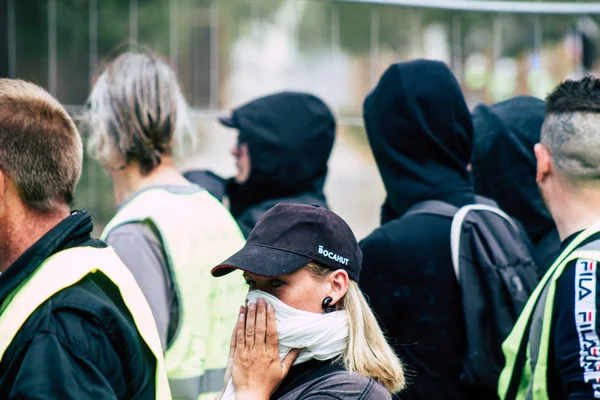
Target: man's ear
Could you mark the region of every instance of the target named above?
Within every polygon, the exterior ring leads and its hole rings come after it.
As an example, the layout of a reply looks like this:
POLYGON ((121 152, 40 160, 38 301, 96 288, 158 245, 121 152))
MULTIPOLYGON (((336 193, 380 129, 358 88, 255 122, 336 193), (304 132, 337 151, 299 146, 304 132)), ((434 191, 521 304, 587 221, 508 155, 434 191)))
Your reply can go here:
POLYGON ((340 269, 335 271, 329 276, 330 286, 330 290, 328 294, 333 300, 333 304, 337 304, 346 294, 348 290, 350 280, 346 271, 340 269))
POLYGON ((546 178, 552 174, 553 170, 553 163, 551 154, 548 148, 543 144, 539 143, 534 146, 534 152, 537 160, 537 164, 536 181, 539 184, 545 181, 546 178))

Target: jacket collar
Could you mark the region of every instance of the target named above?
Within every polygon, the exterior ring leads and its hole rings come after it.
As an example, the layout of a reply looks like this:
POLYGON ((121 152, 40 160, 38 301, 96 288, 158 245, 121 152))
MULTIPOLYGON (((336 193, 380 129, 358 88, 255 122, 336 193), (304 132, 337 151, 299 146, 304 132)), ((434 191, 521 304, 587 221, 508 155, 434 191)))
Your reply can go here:
POLYGON ((21 255, 5 272, 0 275, 0 305, 4 302, 8 295, 14 291, 18 286, 37 270, 38 267, 50 256, 62 250, 83 245, 87 245, 95 247, 105 247, 106 245, 102 242, 91 239, 91 234, 93 227, 92 221, 90 215, 85 211, 75 211, 69 216, 48 232, 21 255))

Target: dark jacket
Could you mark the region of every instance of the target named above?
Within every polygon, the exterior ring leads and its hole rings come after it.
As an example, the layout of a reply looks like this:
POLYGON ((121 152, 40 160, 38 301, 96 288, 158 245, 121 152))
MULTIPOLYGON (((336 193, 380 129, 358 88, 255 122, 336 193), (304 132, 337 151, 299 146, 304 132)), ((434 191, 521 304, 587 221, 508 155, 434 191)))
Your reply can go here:
POLYGON ((251 162, 251 170, 248 181, 240 185, 232 179, 222 181, 225 191, 219 188, 214 174, 201 171, 192 171, 185 174, 186 179, 207 188, 217 199, 224 191, 229 199, 230 210, 246 237, 262 215, 279 202, 327 206, 323 190, 328 169, 327 164, 333 145, 335 133, 335 120, 330 110, 322 100, 310 94, 290 92, 282 92, 255 100, 234 110, 230 118, 224 123, 239 130, 238 143, 247 143, 251 162))
MULTIPOLYGON (((598 398, 600 394, 600 383, 589 376, 597 376, 600 369, 600 361, 597 355, 600 348, 600 324, 598 318, 598 305, 600 301, 600 269, 595 261, 590 261, 591 267, 586 268, 577 264, 587 260, 578 259, 570 262, 556 282, 556 291, 553 299, 554 303, 550 336, 547 380, 549 400, 571 399, 569 400, 598 398), (589 311, 588 315, 593 313, 594 317, 588 318, 581 312, 582 308, 589 311), (588 268, 593 274, 587 272, 588 268)), ((564 240, 560 249, 562 251, 582 232, 577 232, 564 240)), ((600 234, 596 234, 585 240, 578 248, 593 242, 599 243, 600 234)))
POLYGON ((474 143, 472 159, 472 171, 476 193, 494 199, 502 209, 522 223, 534 247, 536 256, 543 271, 548 269, 556 257, 561 243, 554 223, 541 198, 536 182, 536 160, 533 148, 539 142, 541 129, 545 115, 545 101, 530 97, 518 97, 507 101, 490 106, 480 105, 473 111, 474 143))
MULTIPOLYGON (((115 286, 105 278, 88 276, 78 283, 59 292, 38 308, 27 320, 6 351, 0 363, 0 399, 155 399, 155 358, 140 337, 131 317, 115 286)), ((76 212, 61 222, 21 255, 0 277, 0 304, 4 303, 10 293, 37 269, 44 260, 58 251, 79 246, 105 247, 104 243, 91 238, 92 220, 86 212, 76 212)))
POLYGON ((393 65, 385 72, 377 86, 364 101, 364 120, 370 144, 387 192, 387 199, 382 210, 382 225, 360 243, 364 256, 361 277, 361 285, 394 348, 406 365, 408 386, 401 394, 402 400, 484 398, 461 387, 459 377, 466 348, 464 321, 460 290, 451 261, 450 236, 451 220, 442 216, 418 214, 403 217, 406 211, 418 202, 434 198, 460 207, 475 202, 473 188, 467 166, 471 157, 472 135, 471 117, 458 83, 448 68, 440 62, 418 60, 393 65))
POLYGON ((392 397, 388 390, 380 383, 371 378, 354 373, 349 374, 339 362, 311 360, 292 367, 286 377, 270 398, 274 400, 388 400, 392 397))

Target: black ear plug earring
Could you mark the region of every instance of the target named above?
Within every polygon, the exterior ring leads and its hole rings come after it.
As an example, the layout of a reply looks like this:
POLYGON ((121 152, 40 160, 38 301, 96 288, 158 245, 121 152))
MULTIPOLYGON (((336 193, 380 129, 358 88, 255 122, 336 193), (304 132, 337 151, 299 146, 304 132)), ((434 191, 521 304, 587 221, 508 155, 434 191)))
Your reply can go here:
POLYGON ((334 301, 333 300, 332 297, 328 296, 323 300, 322 304, 322 308, 325 313, 330 313, 334 311, 335 311, 335 306, 330 304, 334 301))

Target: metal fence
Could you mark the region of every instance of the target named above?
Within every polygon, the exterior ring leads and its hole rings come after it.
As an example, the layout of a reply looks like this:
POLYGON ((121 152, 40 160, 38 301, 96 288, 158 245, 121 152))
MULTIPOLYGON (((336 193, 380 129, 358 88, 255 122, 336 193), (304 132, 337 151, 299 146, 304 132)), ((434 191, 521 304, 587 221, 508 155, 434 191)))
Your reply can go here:
MULTIPOLYGON (((33 81, 45 87, 74 113, 84 103, 100 63, 118 49, 140 42, 168 58, 177 70, 188 99, 199 121, 208 121, 223 110, 270 91, 288 89, 312 91, 324 98, 335 109, 341 127, 361 126, 361 104, 365 94, 391 62, 420 57, 440 58, 448 63, 461 83, 470 102, 498 100, 507 95, 504 91, 494 98, 494 78, 504 87, 507 81, 515 81, 513 94, 530 94, 548 78, 536 73, 551 55, 557 62, 546 62, 551 67, 549 84, 566 77, 594 70, 595 20, 600 11, 600 3, 447 0, 77 0, 0 0, 0 50, 0 76, 17 77, 33 81), (471 67, 473 60, 479 60, 484 70, 471 67), (503 70, 510 70, 515 78, 503 78, 503 70), (586 43, 591 46, 591 57, 585 50, 586 43), (470 79, 479 83, 469 86, 470 79)), ((114 210, 109 179, 95 163, 86 158, 79 199, 101 224, 114 210)))
MULTIPOLYGON (((75 106, 82 104, 98 64, 113 47, 121 43, 143 42, 158 47, 178 68, 191 101, 199 113, 210 113, 230 106, 230 100, 219 95, 228 71, 222 64, 227 56, 221 33, 224 26, 239 22, 224 21, 228 17, 241 17, 234 9, 244 4, 243 11, 248 11, 248 15, 238 19, 251 25, 251 30, 256 36, 264 25, 260 15, 269 14, 286 1, 252 0, 199 0, 195 1, 175 0, 152 1, 134 0, 124 2, 89 0, 0 0, 4 3, 6 27, 6 66, 0 68, 0 73, 9 77, 31 78, 44 86, 64 103, 75 106), (68 34, 82 36, 77 42, 88 41, 79 44, 84 52, 64 58, 69 49, 66 43, 68 34), (29 49, 36 41, 29 37, 23 38, 35 23, 37 27, 37 48, 42 50, 32 63, 29 49), (160 26, 148 26, 145 20, 150 6, 162 17, 152 19, 152 23, 160 22, 160 26), (61 32, 61 27, 74 22, 71 18, 78 19, 80 31, 61 32), (111 40, 102 40, 108 33, 104 27, 110 18, 118 33, 111 32, 111 40), (190 25, 186 13, 194 14, 200 22, 190 25), (181 36, 182 28, 187 31, 184 45, 181 36), (147 36, 153 29, 160 31, 159 35, 147 36), (106 16, 110 7, 118 14, 106 16), (229 12, 225 17, 222 12, 223 7, 229 12), (190 41, 198 41, 191 47, 190 41)), ((331 3, 327 26, 331 53, 339 52, 344 38, 341 27, 345 23, 339 11, 346 7, 360 7, 360 18, 368 22, 368 45, 367 56, 370 62, 367 75, 369 84, 374 84, 381 71, 378 62, 380 56, 382 36, 381 27, 382 13, 389 13, 392 7, 411 15, 409 28, 403 31, 412 38, 412 56, 424 56, 422 37, 423 22, 421 16, 424 9, 452 13, 449 31, 452 58, 448 60, 459 79, 463 79, 463 14, 468 13, 493 13, 490 26, 490 48, 494 59, 501 57, 503 42, 503 15, 519 16, 528 15, 526 25, 530 23, 534 54, 540 54, 544 40, 544 18, 553 14, 567 18, 600 14, 600 3, 443 0, 288 0, 300 13, 308 3, 331 3)), ((348 123, 357 123, 357 119, 351 118, 348 123)), ((348 117, 360 117, 349 112, 348 117)))

